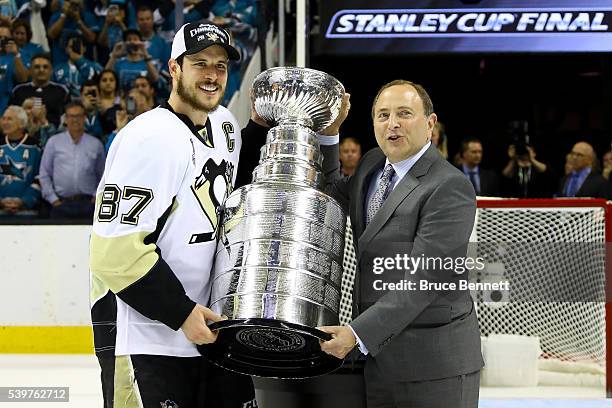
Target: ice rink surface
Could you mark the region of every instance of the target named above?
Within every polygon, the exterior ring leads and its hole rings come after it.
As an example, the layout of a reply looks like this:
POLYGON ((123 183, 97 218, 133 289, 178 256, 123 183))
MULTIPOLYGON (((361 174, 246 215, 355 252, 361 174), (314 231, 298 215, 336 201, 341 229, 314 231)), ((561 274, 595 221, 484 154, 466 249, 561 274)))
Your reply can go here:
MULTIPOLYGON (((45 386, 70 387, 70 403, 64 403, 0 403, 0 408, 10 407, 21 408, 63 407, 86 408, 102 408, 102 402, 99 377, 99 367, 94 355, 16 355, 0 354, 0 386, 45 386)), ((603 389, 591 388, 539 387, 537 388, 481 388, 481 408, 612 408, 612 400, 604 400, 605 394, 603 389)), ((281 407, 259 407, 263 408, 283 408, 281 407)))

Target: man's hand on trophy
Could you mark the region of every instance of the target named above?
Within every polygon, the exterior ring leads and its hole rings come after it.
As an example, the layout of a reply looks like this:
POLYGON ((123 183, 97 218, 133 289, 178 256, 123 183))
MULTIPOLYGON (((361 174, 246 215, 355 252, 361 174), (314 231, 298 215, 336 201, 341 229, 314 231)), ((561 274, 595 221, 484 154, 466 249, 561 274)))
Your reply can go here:
POLYGON ((339 130, 342 124, 347 117, 350 110, 350 94, 345 92, 342 102, 338 116, 332 124, 318 134, 329 136, 334 136, 339 134, 339 130))
POLYGON ((336 357, 342 360, 356 345, 356 339, 351 329, 347 326, 324 326, 322 327, 318 327, 319 330, 332 335, 332 339, 328 341, 320 341, 321 350, 326 353, 336 357))
POLYGON ((270 126, 264 119, 260 117, 255 108, 255 99, 254 92, 253 88, 250 89, 251 109, 251 120, 260 125, 266 127, 270 127, 270 126))
POLYGON ((218 315, 207 308, 197 303, 194 308, 181 327, 183 332, 189 341, 199 345, 214 343, 218 335, 216 331, 211 331, 206 324, 207 320, 210 320, 214 322, 225 320, 223 317, 218 315))

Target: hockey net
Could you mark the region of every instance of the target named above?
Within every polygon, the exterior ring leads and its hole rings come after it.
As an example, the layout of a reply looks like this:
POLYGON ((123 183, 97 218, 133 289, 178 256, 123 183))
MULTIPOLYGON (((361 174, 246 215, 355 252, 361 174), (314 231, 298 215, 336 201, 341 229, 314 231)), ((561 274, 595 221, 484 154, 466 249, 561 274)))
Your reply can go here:
POLYGON ((506 334, 539 338, 542 360, 552 360, 574 364, 591 364, 606 369, 606 245, 612 232, 607 220, 609 207, 605 200, 589 199, 558 199, 536 200, 513 199, 493 200, 479 199, 477 214, 471 239, 472 245, 470 251, 485 258, 486 272, 472 271, 470 279, 477 282, 490 280, 495 277, 509 282, 511 289, 507 292, 481 290, 472 292, 476 304, 481 333, 485 337, 495 334, 506 334), (567 293, 572 292, 572 299, 539 297, 538 293, 567 293), (512 298, 517 292, 523 295, 519 302, 512 298))

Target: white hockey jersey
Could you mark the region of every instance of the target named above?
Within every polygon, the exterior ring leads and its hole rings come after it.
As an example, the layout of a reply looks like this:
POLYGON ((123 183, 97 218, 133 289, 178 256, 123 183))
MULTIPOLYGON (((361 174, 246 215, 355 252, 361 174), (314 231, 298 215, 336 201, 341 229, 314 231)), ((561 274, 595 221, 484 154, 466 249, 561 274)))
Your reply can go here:
MULTIPOLYGON (((234 116, 223 106, 210 113, 205 127, 197 127, 184 115, 174 113, 167 103, 137 117, 121 130, 111 145, 102 179, 97 191, 96 206, 90 249, 92 316, 96 336, 96 324, 108 324, 111 318, 97 319, 93 309, 109 307, 102 299, 109 296, 109 288, 116 296, 116 355, 145 354, 190 357, 199 355, 194 344, 188 341, 180 327, 197 302, 206 306, 210 293, 210 276, 216 245, 219 207, 232 190, 235 179, 241 142, 240 128, 234 116)), ((96 338, 96 352, 113 345, 100 346, 96 338)), ((109 316, 107 312, 98 310, 96 314, 109 316)))

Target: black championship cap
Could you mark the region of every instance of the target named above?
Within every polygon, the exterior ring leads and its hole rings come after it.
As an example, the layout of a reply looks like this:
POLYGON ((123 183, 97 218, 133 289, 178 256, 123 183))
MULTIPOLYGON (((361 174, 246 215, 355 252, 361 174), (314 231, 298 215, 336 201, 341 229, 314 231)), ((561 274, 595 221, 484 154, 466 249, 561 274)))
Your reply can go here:
POLYGON ((193 54, 213 45, 219 45, 225 49, 230 60, 236 60, 240 59, 240 55, 236 49, 231 45, 230 36, 227 31, 213 24, 201 22, 192 22, 182 26, 176 34, 172 43, 171 58, 176 59, 185 54, 193 54))

